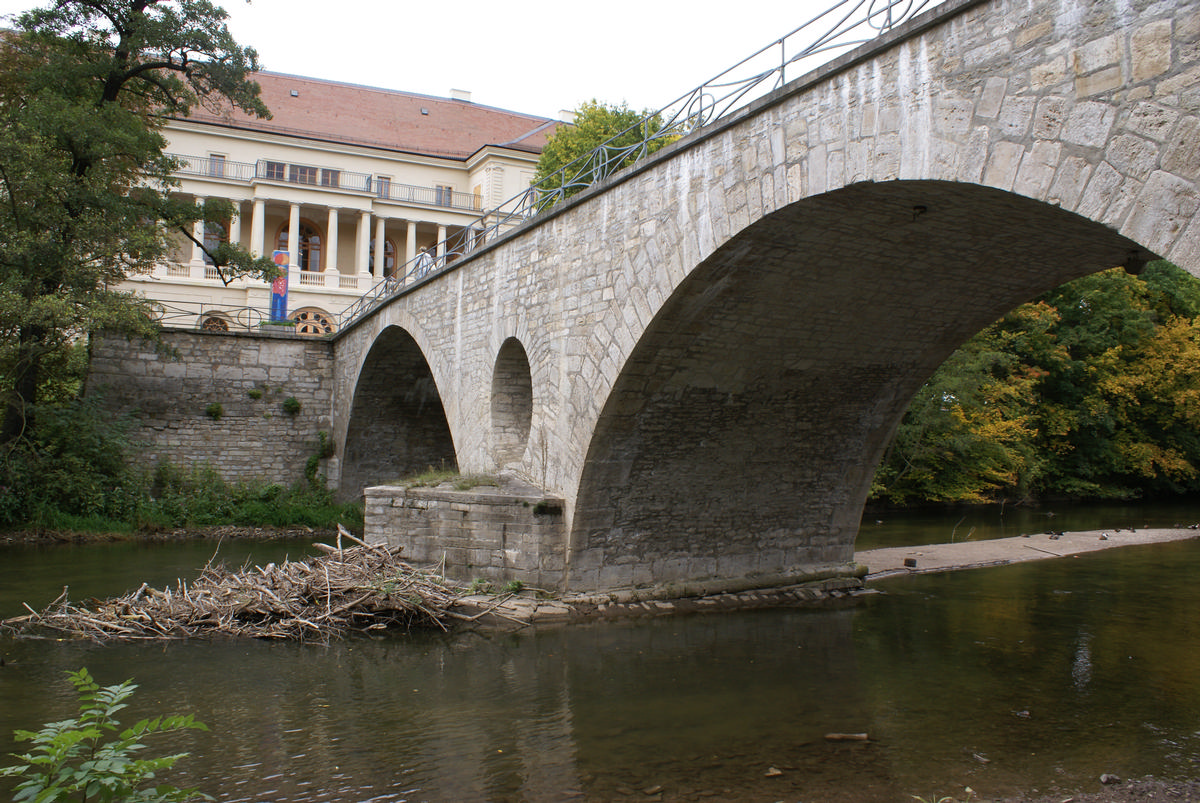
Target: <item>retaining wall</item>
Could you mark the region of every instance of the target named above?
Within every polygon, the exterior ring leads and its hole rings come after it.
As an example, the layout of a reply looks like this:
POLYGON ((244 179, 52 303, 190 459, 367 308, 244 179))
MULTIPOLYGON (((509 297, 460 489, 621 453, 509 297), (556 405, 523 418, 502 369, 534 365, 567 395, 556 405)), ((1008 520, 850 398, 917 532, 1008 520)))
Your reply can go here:
MULTIPOLYGON (((92 337, 87 394, 101 394, 104 405, 116 414, 132 413, 135 424, 129 436, 136 445, 137 459, 152 467, 162 458, 180 467, 210 465, 229 481, 259 480, 290 485, 303 480, 306 461, 315 451, 319 432, 331 430, 332 351, 327 341, 284 333, 236 333, 164 330, 162 349, 148 342, 117 337, 92 337), (290 397, 299 402, 299 411, 290 415, 283 405, 290 397), (216 417, 213 405, 220 405, 220 415, 216 417)), ((324 460, 321 470, 336 485, 336 462, 324 460)))

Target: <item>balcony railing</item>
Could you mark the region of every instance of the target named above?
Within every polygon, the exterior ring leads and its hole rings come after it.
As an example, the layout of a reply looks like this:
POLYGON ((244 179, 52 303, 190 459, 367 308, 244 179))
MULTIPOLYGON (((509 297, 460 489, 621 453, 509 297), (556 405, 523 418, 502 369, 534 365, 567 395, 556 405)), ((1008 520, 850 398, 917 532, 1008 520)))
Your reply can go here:
POLYGON ((249 182, 255 178, 255 164, 230 161, 222 158, 204 157, 174 154, 168 155, 182 164, 174 171, 180 175, 189 175, 228 179, 234 181, 249 182))
POLYGON ((422 204, 478 211, 482 209, 481 198, 474 194, 454 191, 448 187, 424 187, 395 183, 381 177, 376 180, 376 193, 379 197, 401 202, 422 204))
POLYGON ((174 328, 191 328, 212 331, 254 331, 269 321, 269 316, 262 310, 256 308, 220 305, 221 304, 185 302, 162 302, 154 301, 152 305, 153 313, 157 321, 164 326, 174 328))
POLYGON ((254 163, 237 162, 218 157, 204 157, 188 155, 169 154, 181 164, 175 172, 179 175, 207 177, 246 183, 262 180, 372 194, 386 200, 477 212, 482 210, 481 199, 472 193, 458 192, 447 186, 426 187, 395 182, 388 177, 342 170, 338 168, 262 159, 254 163))

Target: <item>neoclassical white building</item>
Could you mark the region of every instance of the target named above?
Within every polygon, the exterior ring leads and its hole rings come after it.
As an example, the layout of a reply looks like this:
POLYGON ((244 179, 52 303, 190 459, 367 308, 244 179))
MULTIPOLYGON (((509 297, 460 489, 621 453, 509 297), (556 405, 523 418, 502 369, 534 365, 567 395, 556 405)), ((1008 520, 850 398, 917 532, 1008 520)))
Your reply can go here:
MULTIPOLYGON (((232 111, 221 116, 202 109, 167 124, 168 151, 183 162, 180 192, 195 199, 220 198, 232 201, 237 213, 226 225, 207 232, 199 226, 194 236, 212 243, 226 237, 259 255, 288 252, 288 314, 306 335, 332 331, 342 310, 426 249, 443 248, 468 235, 473 221, 529 187, 542 146, 559 121, 473 104, 465 91, 440 98, 262 71, 255 76, 273 119, 260 120, 232 111)), ((269 318, 272 286, 260 280, 236 280, 226 287, 199 248, 182 238, 176 258, 147 275, 132 276, 124 286, 159 302, 165 324, 223 329, 255 326, 269 318)))

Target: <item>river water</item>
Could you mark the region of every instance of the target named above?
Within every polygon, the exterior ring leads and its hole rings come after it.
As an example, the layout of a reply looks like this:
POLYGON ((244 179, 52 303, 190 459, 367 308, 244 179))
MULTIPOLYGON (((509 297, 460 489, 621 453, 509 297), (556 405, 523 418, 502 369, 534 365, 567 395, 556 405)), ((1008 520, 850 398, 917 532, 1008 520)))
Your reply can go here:
MULTIPOLYGON (((1200 750, 1200 540, 1115 549, 1068 559, 882 581, 878 593, 835 606, 713 614, 496 633, 410 633, 321 645, 236 641, 101 645, 58 641, 0 640, 0 751, 17 750, 10 732, 72 715, 75 705, 65 672, 85 666, 105 685, 132 677, 140 686, 125 720, 161 713, 194 713, 211 728, 150 745, 157 750, 188 750, 170 781, 199 787, 221 801, 548 801, 569 800, 904 801, 973 789, 985 796, 1035 790, 1064 792, 1095 788, 1099 774, 1194 776, 1200 750), (830 733, 868 733, 869 741, 829 741, 830 733)), ((0 618, 20 613, 22 600, 42 608, 68 583, 72 599, 120 594, 145 580, 160 586, 194 573, 213 554, 213 541, 164 544, 4 548, 0 553, 0 618)), ((864 525, 862 548, 913 543, 914 531, 964 529, 956 522, 903 521, 864 525)), ((240 542, 220 546, 226 563, 265 562, 308 552, 306 543, 240 542)), ((971 538, 989 534, 979 523, 971 538)))

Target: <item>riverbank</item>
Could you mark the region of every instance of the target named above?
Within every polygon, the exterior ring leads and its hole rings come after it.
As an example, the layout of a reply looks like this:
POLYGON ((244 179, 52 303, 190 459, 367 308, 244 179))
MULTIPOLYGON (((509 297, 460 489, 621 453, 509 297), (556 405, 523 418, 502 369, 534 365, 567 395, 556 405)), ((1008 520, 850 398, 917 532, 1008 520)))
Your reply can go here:
POLYGON ((999 539, 874 549, 855 553, 856 562, 867 567, 866 581, 908 574, 941 572, 1001 565, 1034 560, 1071 557, 1088 552, 1125 546, 1183 540, 1200 537, 1200 530, 1189 527, 1170 528, 1118 529, 1036 534, 999 539))
POLYGON ((38 530, 22 529, 0 532, 0 544, 60 544, 75 543, 80 544, 131 541, 163 542, 201 539, 214 540, 229 539, 254 540, 301 538, 312 538, 325 541, 337 538, 337 528, 325 528, 319 529, 303 525, 283 527, 231 525, 213 525, 203 527, 154 530, 142 530, 126 533, 114 532, 100 533, 63 530, 38 530))
MULTIPOLYGON (((464 588, 454 602, 457 623, 503 629, 586 620, 636 618, 835 602, 864 592, 856 576, 842 576, 790 586, 719 593, 704 596, 667 599, 631 590, 625 593, 562 596, 531 588, 511 593, 472 593, 464 588)), ((1037 534, 1005 538, 863 550, 854 555, 866 582, 906 575, 989 567, 1034 560, 1070 557, 1092 551, 1200 537, 1200 529, 1184 526, 1167 528, 1125 528, 1037 534)), ((302 538, 336 544, 337 533, 302 527, 278 528, 226 526, 168 531, 116 540, 244 539, 302 538)), ((5 534, 0 540, 24 543, 111 540, 106 538, 25 532, 5 534)))

